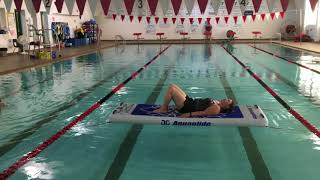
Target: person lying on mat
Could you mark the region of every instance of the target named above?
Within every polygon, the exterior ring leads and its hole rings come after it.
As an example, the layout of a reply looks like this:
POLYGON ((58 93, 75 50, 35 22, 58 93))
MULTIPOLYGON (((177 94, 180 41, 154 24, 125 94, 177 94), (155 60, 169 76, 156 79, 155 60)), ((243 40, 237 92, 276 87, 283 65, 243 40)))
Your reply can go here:
POLYGON ((164 97, 164 103, 161 105, 159 109, 153 111, 155 112, 164 113, 168 111, 169 102, 170 103, 172 99, 174 103, 176 107, 176 108, 181 115, 178 117, 182 117, 203 116, 216 115, 220 113, 227 113, 231 111, 233 109, 234 101, 231 99, 214 100, 210 98, 198 99, 194 99, 189 97, 181 88, 174 84, 171 84, 168 89, 164 97))

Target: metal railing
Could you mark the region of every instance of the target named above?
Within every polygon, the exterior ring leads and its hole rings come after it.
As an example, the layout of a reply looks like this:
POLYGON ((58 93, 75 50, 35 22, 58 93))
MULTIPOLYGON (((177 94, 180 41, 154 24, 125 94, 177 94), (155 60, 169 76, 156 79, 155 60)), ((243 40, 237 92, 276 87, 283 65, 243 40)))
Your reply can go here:
POLYGON ((125 39, 120 35, 116 35, 115 38, 115 45, 121 45, 119 44, 125 45, 126 43, 125 39))

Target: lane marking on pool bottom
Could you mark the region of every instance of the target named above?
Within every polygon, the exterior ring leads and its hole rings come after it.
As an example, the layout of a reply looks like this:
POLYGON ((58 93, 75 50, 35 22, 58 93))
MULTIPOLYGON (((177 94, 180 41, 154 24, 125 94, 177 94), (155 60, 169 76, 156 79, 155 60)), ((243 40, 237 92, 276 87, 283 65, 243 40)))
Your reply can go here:
MULTIPOLYGON (((268 168, 260 152, 257 144, 249 128, 247 127, 238 127, 238 129, 242 142, 244 148, 247 155, 247 157, 251 166, 251 169, 255 179, 259 180, 263 179, 266 180, 270 180, 272 179, 268 168)), ((221 75, 219 75, 221 83, 222 83, 225 93, 227 97, 233 99, 235 104, 238 104, 237 100, 233 91, 226 77, 225 72, 221 70, 219 66, 218 67, 219 72, 220 71, 221 75)))
POLYGON ((104 97, 97 102, 79 116, 74 120, 67 125, 62 129, 45 141, 43 142, 33 150, 25 155, 13 164, 6 169, 1 173, 0 174, 0 180, 3 180, 7 178, 16 172, 17 170, 39 154, 44 150, 50 145, 57 140, 74 126, 80 122, 84 119, 90 114, 98 108, 124 86, 138 74, 143 70, 145 69, 159 57, 163 53, 172 45, 169 45, 150 60, 142 67, 134 73, 124 81, 118 85, 104 97))
POLYGON ((268 54, 279 58, 290 63, 294 64, 309 70, 318 74, 320 74, 320 72, 316 70, 301 64, 296 62, 280 56, 273 53, 267 51, 263 49, 250 45, 247 45, 255 49, 257 49, 268 54))
POLYGON ((265 83, 260 79, 260 77, 252 71, 251 71, 249 67, 244 64, 236 57, 229 51, 223 46, 221 44, 221 47, 239 63, 251 76, 259 82, 259 84, 263 86, 279 103, 290 113, 299 121, 311 132, 315 134, 316 136, 320 137, 320 133, 319 129, 312 124, 295 110, 286 103, 280 96, 265 83))
MULTIPOLYGON (((131 126, 131 127, 127 133, 119 148, 117 153, 112 163, 108 169, 106 174, 104 178, 106 180, 119 180, 122 174, 125 169, 132 152, 140 134, 144 127, 144 125, 142 124, 136 123, 131 126)), ((170 63, 169 67, 167 68, 166 69, 160 78, 145 102, 145 104, 154 104, 156 101, 163 88, 165 82, 168 78, 170 71, 174 68, 175 64, 176 63, 170 63)))

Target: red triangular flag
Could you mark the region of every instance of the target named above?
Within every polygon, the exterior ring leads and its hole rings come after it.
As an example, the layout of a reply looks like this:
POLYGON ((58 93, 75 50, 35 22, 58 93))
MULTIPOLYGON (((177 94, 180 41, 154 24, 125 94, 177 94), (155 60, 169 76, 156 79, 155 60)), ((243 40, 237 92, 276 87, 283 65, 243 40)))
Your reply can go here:
POLYGON ((146 17, 147 23, 150 24, 150 20, 151 18, 150 17, 146 17))
POLYGON ((228 22, 229 17, 227 16, 225 16, 224 18, 225 20, 226 25, 228 22))
MULTIPOLYGON (((14 0, 15 6, 16 6, 16 9, 17 11, 21 11, 22 4, 23 0, 14 0)), ((56 5, 57 8, 58 9, 58 6, 56 5)), ((60 13, 61 13, 61 10, 60 10, 60 13)), ((62 4, 61 7, 62 7, 62 4)), ((63 4, 63 3, 62 3, 63 4)), ((61 8, 62 9, 62 8, 61 8)))
POLYGON ((211 19, 211 18, 207 18, 207 19, 208 24, 212 24, 210 23, 211 19))
POLYGON ((231 12, 234 5, 234 1, 236 0, 225 0, 225 3, 228 13, 229 16, 231 12))
POLYGON ((155 16, 155 12, 157 7, 158 1, 159 0, 148 0, 148 2, 150 10, 152 16, 155 16))
POLYGON ((138 22, 140 23, 142 19, 142 16, 138 16, 138 22))
POLYGON ((238 16, 234 16, 233 19, 234 19, 234 23, 237 24, 237 22, 238 16))
POLYGON ((104 12, 104 15, 107 16, 108 14, 109 8, 111 1, 112 0, 100 0, 100 2, 104 12))
POLYGON ((112 14, 113 20, 115 20, 117 15, 116 14, 112 14))
POLYGON ((197 0, 198 2, 199 7, 201 14, 204 14, 205 11, 207 6, 208 0, 197 0))
POLYGON ((156 25, 158 23, 159 19, 159 17, 155 17, 155 19, 156 25))
POLYGON ((246 21, 247 16, 242 16, 243 22, 247 22, 246 21))
POLYGON ((220 17, 216 17, 215 19, 217 24, 219 23, 220 17))
POLYGON ((125 15, 121 15, 121 20, 124 21, 125 15))
POLYGON ((319 0, 309 0, 310 2, 311 8, 313 12, 315 8, 318 1, 319 0))
POLYGON ((166 18, 163 18, 164 23, 166 24, 168 19, 169 18, 164 17, 166 18))
POLYGON ((80 19, 83 14, 85 5, 86 4, 86 0, 76 0, 76 1, 78 8, 80 16, 80 19))
POLYGON ((202 18, 198 18, 198 23, 201 24, 202 20, 202 18))
POLYGON ((127 12, 130 16, 131 15, 135 0, 124 0, 125 8, 126 6, 127 12))
POLYGON ((176 17, 179 12, 180 7, 182 2, 182 0, 171 0, 171 1, 172 4, 176 17))
POLYGON ((273 11, 271 14, 270 12, 271 19, 274 20, 275 14, 273 11))
MULTIPOLYGON (((42 0, 32 0, 34 8, 36 13, 38 13, 40 9, 40 7, 42 0)), ((0 0, 0 1, 1 1, 2 0, 0 0)))
POLYGON ((256 15, 252 15, 252 19, 254 23, 256 16, 256 15))
POLYGON ((177 18, 172 18, 173 25, 174 23, 175 25, 176 19, 177 18))
POLYGON ((280 12, 280 15, 282 19, 284 18, 285 14, 284 10, 283 12, 280 12))
POLYGON ((134 17, 135 16, 130 15, 132 16, 128 16, 130 17, 130 22, 132 22, 134 17))
POLYGON ((191 24, 193 24, 193 18, 189 18, 190 25, 191 24))
POLYGON ((252 1, 254 8, 255 12, 258 12, 261 5, 262 0, 252 0, 252 1))
POLYGON ((181 24, 185 24, 184 23, 185 18, 180 18, 181 24))
MULTIPOLYGON (((62 11, 63 4, 64 0, 56 0, 55 3, 58 13, 61 13, 62 11)), ((17 5, 16 1, 20 1, 19 0, 15 0, 16 7, 19 12, 19 9, 17 5)), ((20 11, 21 9, 21 4, 20 6, 20 11)), ((22 0, 21 1, 22 3, 22 0)))
POLYGON ((263 22, 265 18, 265 14, 264 13, 260 15, 262 20, 263 22))
POLYGON ((283 11, 286 11, 289 3, 289 0, 280 0, 282 8, 283 8, 283 11))

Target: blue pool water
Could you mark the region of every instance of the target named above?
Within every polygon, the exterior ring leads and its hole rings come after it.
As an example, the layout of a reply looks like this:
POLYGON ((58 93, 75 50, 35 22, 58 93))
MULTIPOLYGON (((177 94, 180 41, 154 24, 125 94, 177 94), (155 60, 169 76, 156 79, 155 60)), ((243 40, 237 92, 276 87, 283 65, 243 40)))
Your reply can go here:
MULTIPOLYGON (((173 45, 146 69, 99 108, 11 176, 10 179, 119 179, 123 180, 142 179, 182 179, 219 179, 223 180, 236 179, 268 179, 283 180, 318 179, 318 165, 320 158, 320 140, 310 132, 297 120, 255 80, 219 45, 173 45), (113 124, 107 122, 111 113, 120 102, 160 104, 167 87, 172 83, 178 84, 192 97, 213 97, 217 99, 228 97, 234 97, 239 105, 258 104, 268 117, 270 127, 241 127, 167 127, 151 125, 113 124)), ((34 68, 21 72, 0 76, 0 96, 8 105, 0 111, 0 171, 2 171, 57 132, 118 85, 152 58, 160 52, 160 45, 130 45, 122 47, 107 49, 101 52, 38 68, 34 68)), ((227 48, 254 72, 269 86, 277 92, 286 102, 314 125, 320 127, 319 117, 320 113, 320 75, 257 50, 245 44, 237 44, 227 48)), ((320 64, 311 61, 319 59, 320 55, 297 51, 271 44, 259 44, 258 47, 280 55, 315 69, 320 69, 320 64)), ((162 45, 162 49, 167 45, 162 45)))

